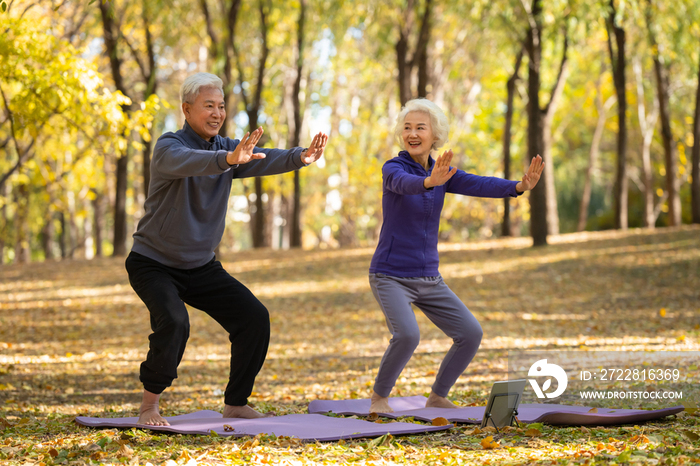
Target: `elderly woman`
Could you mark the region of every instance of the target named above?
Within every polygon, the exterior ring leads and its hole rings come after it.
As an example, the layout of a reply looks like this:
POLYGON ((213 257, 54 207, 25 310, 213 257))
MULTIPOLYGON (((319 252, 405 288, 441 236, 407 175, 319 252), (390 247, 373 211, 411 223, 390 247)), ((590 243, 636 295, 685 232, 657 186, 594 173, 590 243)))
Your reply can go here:
POLYGON ((394 133, 403 151, 383 165, 383 223, 378 244, 369 268, 369 281, 375 297, 384 315, 392 337, 380 364, 371 399, 370 412, 384 413, 393 412, 388 399, 397 379, 419 343, 419 329, 411 304, 417 307, 452 340, 453 344, 442 362, 425 407, 456 408, 446 397, 451 388, 473 358, 480 344, 483 332, 476 318, 444 282, 438 271, 439 260, 437 251, 439 220, 446 193, 495 198, 515 197, 534 187, 540 178, 544 165, 539 155, 533 159, 527 172, 520 181, 473 175, 449 166, 453 156, 451 149, 434 159, 430 152, 446 144, 449 127, 446 116, 437 105, 425 98, 408 101, 398 116, 394 133))

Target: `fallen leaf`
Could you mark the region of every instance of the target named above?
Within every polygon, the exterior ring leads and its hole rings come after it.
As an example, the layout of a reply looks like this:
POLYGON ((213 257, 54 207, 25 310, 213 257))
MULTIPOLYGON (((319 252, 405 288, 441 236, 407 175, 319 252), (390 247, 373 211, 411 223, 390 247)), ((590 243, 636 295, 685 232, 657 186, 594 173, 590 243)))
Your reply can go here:
POLYGON ((435 426, 445 426, 450 424, 450 423, 446 418, 442 417, 438 417, 433 419, 432 420, 432 425, 435 426))
POLYGON ((495 449, 500 447, 499 443, 494 441, 492 436, 489 436, 483 439, 482 439, 480 443, 483 448, 486 449, 495 449))
POLYGON ((598 409, 594 407, 595 408, 591 408, 588 412, 589 413, 598 413, 598 409))
POLYGON ((527 429, 524 433, 525 436, 532 437, 538 437, 542 435, 542 433, 540 430, 533 428, 529 428, 531 429, 527 429))
POLYGON ((223 427, 224 431, 227 432, 234 432, 235 429, 231 426, 227 424, 224 424, 223 427))
POLYGON ((119 457, 127 457, 125 458, 130 459, 132 458, 134 453, 132 448, 125 444, 122 444, 118 451, 116 456, 119 457))

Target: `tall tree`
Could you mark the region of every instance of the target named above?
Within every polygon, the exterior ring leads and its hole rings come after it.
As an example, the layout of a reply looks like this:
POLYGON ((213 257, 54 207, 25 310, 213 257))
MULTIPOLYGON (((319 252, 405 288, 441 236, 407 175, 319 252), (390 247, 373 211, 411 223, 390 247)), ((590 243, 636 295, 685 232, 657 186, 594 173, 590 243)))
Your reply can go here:
MULTIPOLYGON (((128 174, 128 170, 130 151, 130 145, 126 144, 117 154, 116 175, 116 192, 114 212, 113 249, 113 256, 126 256, 127 228, 126 209, 128 174)), ((113 6, 106 0, 99 0, 99 6, 102 22, 104 43, 110 64, 111 74, 116 89, 129 99, 129 103, 122 103, 122 111, 127 114, 131 111, 131 104, 132 100, 126 87, 122 71, 123 62, 118 45, 119 31, 114 21, 115 13, 113 6)), ((126 138, 126 133, 121 135, 126 138)))
MULTIPOLYGON (((513 108, 517 81, 520 79, 519 72, 523 57, 523 50, 521 47, 516 56, 514 71, 509 77, 506 84, 507 94, 507 99, 503 141, 503 156, 504 178, 511 179, 511 147, 512 125, 514 109, 513 108)), ((504 209, 501 233, 502 236, 512 236, 510 212, 510 198, 504 198, 504 209)))
MULTIPOLYGON (((200 6, 204 16, 207 33, 209 37, 209 56, 213 59, 214 67, 212 72, 220 77, 223 81, 224 93, 227 109, 235 109, 232 97, 235 83, 233 77, 235 43, 236 37, 236 24, 241 5, 243 0, 231 0, 227 7, 224 1, 219 2, 221 10, 220 16, 224 21, 223 27, 225 36, 222 40, 217 33, 217 25, 214 17, 210 11, 207 0, 200 0, 200 6)), ((227 111, 225 119, 219 132, 221 136, 226 137, 228 133, 228 122, 230 118, 230 111, 227 111)))
POLYGON ((639 56, 635 60, 633 67, 637 84, 637 102, 638 118, 642 139, 642 148, 641 152, 642 164, 642 187, 644 203, 642 221, 644 226, 648 228, 654 228, 657 216, 654 206, 654 198, 653 175, 651 156, 651 146, 655 131, 655 127, 659 111, 658 99, 654 99, 654 103, 650 112, 646 112, 644 85, 643 81, 642 68, 639 56))
POLYGON ((426 97, 429 78, 427 47, 430 39, 432 0, 425 0, 425 4, 420 21, 419 31, 415 39, 415 44, 412 51, 410 44, 413 30, 415 30, 416 0, 407 0, 402 9, 403 13, 399 17, 399 37, 395 45, 397 61, 399 92, 399 97, 402 105, 415 96, 420 97, 426 97), (413 93, 412 79, 415 68, 418 73, 417 93, 413 93))
POLYGON ((528 159, 531 160, 538 155, 542 156, 545 163, 545 169, 538 184, 530 193, 530 226, 534 246, 546 245, 549 231, 549 217, 557 213, 551 214, 548 205, 556 200, 548 198, 547 187, 548 183, 547 178, 553 176, 553 166, 551 158, 546 152, 548 151, 545 139, 545 131, 551 131, 551 119, 562 92, 567 73, 568 47, 568 16, 565 20, 562 55, 557 76, 550 94, 550 100, 544 107, 540 107, 540 93, 542 85, 543 15, 542 0, 532 0, 532 4, 522 3, 526 10, 528 24, 525 42, 525 48, 528 58, 528 159))
POLYGON ((618 229, 626 230, 628 226, 628 188, 627 165, 627 133, 626 112, 627 108, 626 89, 626 56, 625 52, 626 40, 626 30, 621 26, 622 20, 615 6, 615 0, 609 0, 609 10, 606 19, 608 49, 612 65, 613 77, 618 103, 617 159, 614 192, 614 226, 618 229))
POLYGON ((680 181, 678 177, 678 153, 671 126, 671 118, 669 80, 669 69, 663 54, 662 45, 657 40, 653 20, 653 0, 647 0, 646 16, 649 39, 651 45, 654 64, 661 129, 665 158, 666 174, 666 189, 667 193, 669 226, 681 225, 680 181))
MULTIPOLYGON (((270 51, 268 44, 267 8, 264 0, 259 0, 257 6, 259 15, 260 49, 260 54, 257 61, 257 70, 256 83, 251 96, 247 91, 248 83, 243 65, 243 58, 233 40, 230 44, 235 56, 238 70, 238 79, 241 90, 241 97, 248 117, 249 131, 251 132, 257 128, 262 105, 262 96, 264 85, 267 62, 270 51)), ((258 248, 270 246, 269 237, 265 232, 266 228, 265 206, 263 198, 264 191, 262 177, 255 177, 254 181, 255 191, 254 212, 252 216, 251 229, 253 247, 258 248)))
POLYGON ((693 140, 694 140, 691 159, 692 163, 691 174, 692 178, 691 187, 692 211, 692 223, 700 223, 700 54, 697 66, 697 81, 695 105, 695 109, 693 123, 693 140))
MULTIPOLYGON (((302 76, 304 60, 304 38, 306 11, 306 0, 299 0, 300 7, 296 30, 297 32, 297 38, 295 52, 295 71, 296 73, 291 97, 293 109, 293 127, 290 147, 295 147, 299 146, 303 119, 303 111, 300 99, 302 76)), ((300 174, 300 170, 294 170, 294 187, 290 245, 292 247, 302 247, 301 220, 301 197, 300 174)))
POLYGON ((543 149, 542 158, 548 162, 545 166, 546 175, 544 180, 546 189, 547 205, 547 222, 548 234, 554 235, 559 234, 559 220, 557 196, 555 184, 553 155, 552 151, 553 141, 552 131, 555 112, 561 101, 566 81, 569 73, 568 58, 569 39, 568 32, 568 17, 563 27, 564 33, 562 58, 554 87, 550 95, 550 100, 543 110, 543 120, 542 124, 543 138, 543 149))
MULTIPOLYGON (((142 58, 140 53, 129 40, 126 41, 140 72, 142 80, 145 85, 143 100, 145 101, 157 94, 156 63, 156 57, 154 45, 154 39, 151 31, 152 27, 151 22, 153 4, 150 1, 142 0, 141 5, 141 13, 140 18, 142 23, 144 36, 144 47, 145 57, 142 58)), ((144 199, 148 194, 150 179, 150 163, 152 147, 152 139, 150 129, 141 133, 142 155, 142 180, 144 199)))
POLYGON ((588 218, 588 213, 592 190, 593 174, 598 158, 602 138, 608 111, 614 104, 616 99, 613 95, 603 102, 603 93, 601 83, 601 78, 599 77, 596 82, 596 94, 595 99, 598 116, 589 152, 589 156, 584 178, 584 186, 579 208, 579 214, 577 226, 577 231, 580 232, 585 230, 588 218))

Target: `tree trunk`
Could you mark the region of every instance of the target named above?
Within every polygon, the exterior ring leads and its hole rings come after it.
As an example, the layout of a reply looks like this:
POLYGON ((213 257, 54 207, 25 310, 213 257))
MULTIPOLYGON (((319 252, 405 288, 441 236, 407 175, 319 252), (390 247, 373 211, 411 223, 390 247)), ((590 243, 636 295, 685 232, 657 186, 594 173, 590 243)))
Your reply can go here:
MULTIPOLYGON (((513 73, 509 78, 507 82, 507 105, 505 117, 504 135, 503 139, 504 149, 503 157, 504 163, 504 179, 511 179, 511 139, 512 131, 513 109, 515 94, 516 83, 519 78, 519 70, 522 62, 523 54, 522 47, 517 54, 513 73)), ((501 234, 503 236, 512 236, 510 216, 510 196, 504 199, 504 210, 501 234)))
MULTIPOLYGON (((407 57, 408 53, 408 35, 404 28, 400 28, 399 34, 399 38, 395 46, 397 57, 397 63, 399 92, 399 96, 402 106, 412 98, 411 89, 411 77, 412 67, 407 57)), ((413 0, 408 0, 408 5, 406 9, 405 17, 408 19, 412 13, 413 0)))
POLYGON ((671 125, 669 94, 668 71, 663 64, 657 52, 654 57, 654 64, 659 105, 659 112, 661 123, 661 131, 663 142, 665 158, 666 178, 666 189, 668 193, 668 217, 670 226, 677 226, 681 224, 680 184, 677 174, 677 161, 678 157, 675 143, 672 132, 671 125))
POLYGON ((61 229, 58 238, 59 247, 61 255, 61 259, 65 259, 67 256, 66 233, 66 228, 65 215, 62 211, 58 213, 59 221, 61 229))
MULTIPOLYGON (((113 240, 114 244, 113 256, 126 256, 127 227, 126 216, 126 201, 129 151, 128 146, 123 153, 117 155, 116 185, 113 240)), ((105 45, 110 61, 111 70, 116 89, 124 95, 129 96, 124 84, 121 68, 122 62, 118 52, 117 42, 118 36, 112 15, 112 8, 106 0, 100 0, 99 5, 103 28, 103 36, 105 45)), ((128 105, 122 105, 122 111, 128 113, 130 109, 128 105)), ((121 136, 126 138, 125 133, 121 136)))
POLYGON ((29 202, 29 190, 27 185, 23 183, 17 186, 15 196, 15 203, 17 207, 15 214, 16 235, 15 254, 14 262, 18 264, 24 264, 29 262, 31 254, 30 250, 28 224, 29 202))
POLYGON ((427 89, 429 82, 429 74, 427 50, 430 34, 430 22, 432 6, 432 0, 426 0, 425 7, 422 18, 415 49, 411 54, 409 47, 409 38, 413 29, 415 0, 407 0, 403 11, 402 22, 399 26, 399 38, 395 45, 397 61, 399 96, 402 106, 414 96, 423 97, 427 96, 427 89), (418 88, 415 95, 412 89, 412 73, 418 66, 418 88))
MULTIPOLYGON (((540 70, 542 49, 541 40, 541 20, 542 8, 539 0, 532 0, 530 27, 528 27, 525 47, 528 55, 528 160, 532 159, 543 152, 543 116, 539 101, 539 94, 541 85, 540 70)), ((547 223, 546 172, 543 172, 539 184, 530 192, 530 227, 534 246, 546 245, 548 230, 547 223)))
POLYGON ((47 205, 43 220, 45 221, 41 231, 41 246, 44 253, 44 260, 53 260, 55 257, 53 245, 55 231, 55 227, 53 221, 54 213, 50 206, 54 204, 54 191, 51 186, 47 186, 44 190, 47 198, 47 205))
MULTIPOLYGON (((0 208, 0 220, 2 221, 2 225, 0 229, 0 267, 4 264, 6 240, 6 236, 8 229, 8 213, 7 204, 5 201, 0 208)), ((9 185, 5 184, 0 184, 0 194, 3 198, 8 199, 9 195, 9 185)))
POLYGON ((545 183, 547 203, 547 220, 548 234, 556 235, 559 234, 559 225, 558 206, 554 175, 554 167, 552 151, 553 140, 552 135, 553 118, 561 99, 569 71, 568 62, 568 30, 564 31, 564 41, 562 58, 557 78, 549 102, 545 107, 542 125, 543 139, 542 158, 546 161, 544 169, 545 175, 545 183))
POLYGON ((644 201, 643 226, 649 228, 654 228, 656 219, 654 203, 653 176, 650 151, 650 147, 653 141, 654 130, 658 116, 658 100, 654 99, 654 104, 652 112, 647 116, 644 102, 645 102, 641 64, 637 58, 633 67, 637 83, 637 97, 638 117, 642 138, 642 174, 644 191, 643 196, 644 201))
POLYGON ((584 231, 587 223, 592 187, 592 179, 593 171, 598 159, 599 149, 607 117, 607 111, 615 103, 615 97, 610 97, 604 104, 603 102, 600 81, 598 78, 597 83, 596 105, 598 113, 598 118, 591 144, 588 163, 585 175, 584 187, 579 209, 579 216, 577 226, 577 232, 584 231))
MULTIPOLYGON (((242 84, 246 81, 244 76, 242 64, 233 40, 230 45, 237 59, 239 82, 241 89, 241 93, 249 120, 249 132, 253 131, 257 128, 259 113, 262 101, 262 95, 266 65, 269 53, 268 40, 268 31, 266 21, 267 15, 262 0, 258 4, 260 19, 260 32, 262 41, 261 54, 258 62, 256 86, 251 100, 242 84)), ((253 248, 257 248, 269 246, 271 239, 269 235, 269 231, 265 232, 265 207, 263 201, 263 185, 261 177, 255 177, 255 191, 256 195, 255 206, 255 212, 251 223, 253 248)), ((260 146, 264 145, 261 139, 260 146)))
POLYGON ((82 200, 82 209, 86 214, 82 225, 83 250, 84 258, 90 260, 94 258, 94 238, 93 234, 94 230, 92 224, 93 218, 89 215, 90 207, 90 201, 87 197, 82 200))
POLYGON ((692 213, 692 222, 700 225, 700 56, 698 62, 698 78, 696 92, 696 97, 693 129, 694 141, 692 151, 692 163, 691 174, 692 178, 691 185, 692 213))
MULTIPOLYGON (((218 36, 210 13, 208 7, 207 0, 199 0, 205 19, 207 32, 210 38, 210 55, 215 58, 213 72, 219 76, 223 81, 224 97, 227 104, 227 109, 233 107, 229 101, 233 94, 234 82, 232 74, 233 70, 233 59, 232 55, 235 55, 235 37, 237 17, 242 1, 243 0, 232 0, 228 8, 225 7, 225 2, 220 2, 221 8, 221 16, 226 18, 226 36, 224 40, 220 41, 218 36)), ((232 112, 227 111, 226 116, 218 133, 225 138, 227 135, 229 116, 232 112)))
POLYGON ((114 215, 114 245, 113 256, 126 256, 127 229, 126 208, 128 165, 129 150, 127 148, 122 156, 117 159, 116 180, 116 191, 114 215))
POLYGON ((680 181, 677 175, 677 162, 678 156, 671 126, 668 67, 664 64, 660 48, 655 36, 653 28, 652 12, 653 4, 652 0, 648 0, 646 12, 649 40, 652 46, 659 109, 661 124, 661 131, 664 149, 666 174, 666 188, 668 195, 668 217, 670 226, 676 226, 681 224, 680 181))
POLYGON ((254 203, 255 207, 255 211, 252 217, 252 240, 254 248, 261 248, 266 246, 265 235, 265 210, 263 200, 263 195, 264 193, 262 185, 262 177, 255 177, 254 183, 256 198, 254 203))
MULTIPOLYGON (((303 116, 300 99, 300 93, 303 67, 304 28, 306 9, 306 0, 300 0, 300 10, 297 25, 296 69, 296 74, 292 93, 291 97, 293 106, 293 125, 294 125, 290 147, 298 147, 300 143, 300 139, 303 116)), ((302 247, 301 220, 301 201, 300 170, 294 170, 294 184, 293 207, 291 223, 291 231, 290 246, 294 248, 302 247)))
POLYGON ((68 237, 67 248, 67 257, 71 259, 75 258, 75 252, 79 244, 78 239, 76 220, 76 215, 75 196, 72 191, 68 191, 66 196, 67 198, 67 209, 68 213, 67 226, 68 237))
POLYGON ((293 208, 290 235, 291 235, 290 242, 290 247, 297 248, 302 246, 301 215, 301 197, 300 174, 300 170, 295 170, 293 182, 294 187, 293 204, 293 208))
POLYGON ((606 20, 608 35, 608 47, 612 65, 614 81, 618 103, 617 165, 616 170, 616 178, 614 190, 615 204, 615 213, 614 224, 616 229, 626 230, 628 226, 628 187, 626 153, 627 143, 626 110, 627 106, 626 93, 626 79, 625 75, 626 63, 625 48, 626 34, 624 29, 615 24, 615 0, 610 0, 610 12, 606 20), (613 47, 612 35, 615 40, 615 47, 613 47))
POLYGON ((428 44, 430 39, 431 25, 431 20, 432 0, 426 0, 424 13, 421 24, 421 29, 419 35, 418 43, 416 47, 416 63, 418 70, 418 78, 417 93, 418 97, 423 98, 427 97, 430 78, 428 63, 428 44))
MULTIPOLYGON (((150 30, 150 22, 147 5, 145 0, 142 3, 142 18, 146 41, 146 49, 148 64, 148 68, 142 70, 143 79, 146 84, 146 89, 144 93, 144 101, 148 100, 152 95, 156 94, 157 90, 155 52, 153 44, 153 39, 150 30)), ((148 140, 142 138, 143 149, 142 150, 142 166, 143 188, 144 199, 148 197, 148 193, 150 182, 150 165, 152 145, 152 140, 149 136, 148 140)), ((223 124, 222 128, 227 125, 223 124)))
POLYGON ((95 196, 92 202, 93 206, 93 232, 95 248, 94 257, 103 257, 102 243, 103 241, 103 232, 102 228, 103 220, 103 194, 95 191, 95 196))

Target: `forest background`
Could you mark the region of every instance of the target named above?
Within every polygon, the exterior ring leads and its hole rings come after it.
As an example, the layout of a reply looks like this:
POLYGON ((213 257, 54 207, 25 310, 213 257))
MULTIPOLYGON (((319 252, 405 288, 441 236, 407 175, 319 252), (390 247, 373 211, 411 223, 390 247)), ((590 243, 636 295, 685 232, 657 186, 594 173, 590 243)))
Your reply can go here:
POLYGON ((499 236, 532 236, 534 245, 546 244, 548 235, 585 230, 620 229, 700 223, 700 103, 700 3, 696 0, 575 1, 506 0, 465 2, 454 0, 232 0, 44 1, 0 0, 0 258, 3 263, 125 254, 143 209, 153 142, 163 133, 183 126, 178 91, 185 76, 200 71, 214 72, 223 79, 229 116, 221 134, 239 138, 251 127, 264 126, 267 147, 305 145, 318 130, 331 135, 324 157, 316 165, 288 175, 234 182, 221 253, 253 248, 373 246, 381 226, 381 165, 398 152, 391 133, 402 104, 412 97, 427 97, 442 107, 451 121, 449 148, 454 149, 456 167, 478 174, 520 179, 530 158, 541 153, 548 166, 542 182, 529 196, 500 201, 452 196, 445 205, 440 233, 443 242, 499 236))

